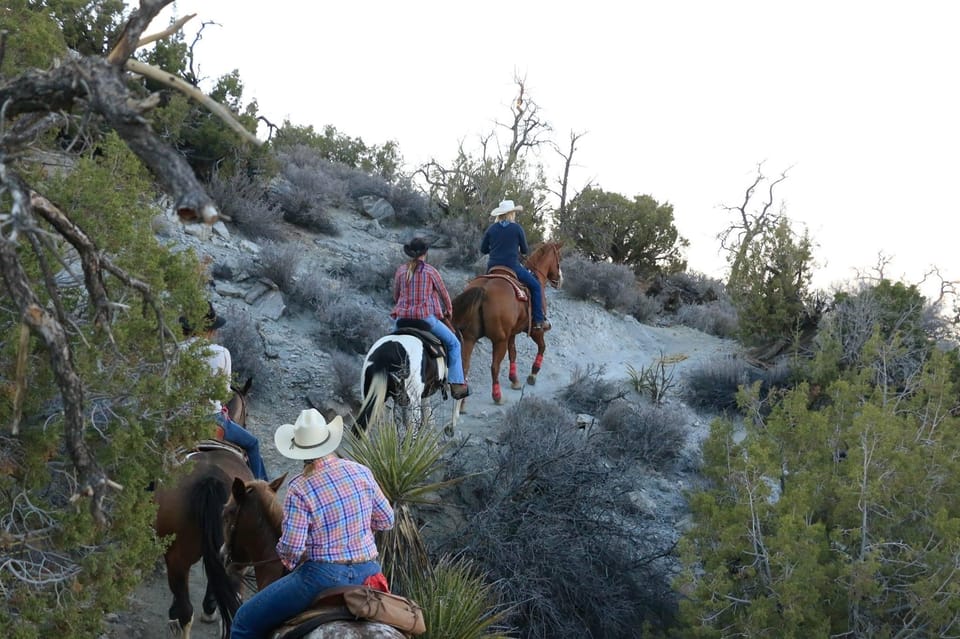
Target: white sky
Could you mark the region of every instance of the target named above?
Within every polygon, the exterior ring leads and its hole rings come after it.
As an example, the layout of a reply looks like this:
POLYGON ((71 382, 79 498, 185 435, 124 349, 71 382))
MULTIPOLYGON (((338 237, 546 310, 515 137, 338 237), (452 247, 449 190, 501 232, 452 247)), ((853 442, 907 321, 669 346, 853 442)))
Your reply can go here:
MULTIPOLYGON (((956 185, 960 167, 960 38, 957 33, 960 4, 947 1, 691 1, 604 0, 576 3, 534 0, 488 0, 484 2, 355 0, 327 3, 296 1, 180 0, 171 6, 175 16, 198 13, 186 31, 191 35, 201 21, 215 21, 196 50, 202 76, 215 77, 236 68, 245 84, 245 100, 256 98, 262 115, 278 124, 284 120, 321 129, 327 123, 370 144, 396 139, 408 164, 453 158, 461 140, 469 146, 508 114, 515 72, 526 77, 528 89, 564 146, 571 129, 582 133, 571 185, 578 189, 588 181, 628 197, 645 193, 674 206, 676 225, 690 243, 689 267, 720 277, 723 271, 716 235, 732 218, 719 206, 739 204, 761 161, 771 177, 790 167, 788 179, 777 190, 790 218, 809 227, 822 268, 814 282, 822 288, 874 265, 879 251, 895 259, 886 274, 915 283, 934 264, 948 277, 960 279, 954 248, 959 229, 956 185)), ((169 9, 149 31, 164 27, 169 9)))

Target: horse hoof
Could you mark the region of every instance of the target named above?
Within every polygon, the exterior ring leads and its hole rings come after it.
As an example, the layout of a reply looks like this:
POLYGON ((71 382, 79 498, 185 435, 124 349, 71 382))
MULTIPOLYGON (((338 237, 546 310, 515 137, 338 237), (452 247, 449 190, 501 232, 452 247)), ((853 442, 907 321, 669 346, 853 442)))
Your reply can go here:
POLYGON ((193 618, 184 626, 181 625, 178 619, 168 619, 168 630, 169 636, 181 639, 189 639, 193 618))
POLYGON ((530 385, 535 385, 536 381, 536 376, 532 374, 528 376, 527 380, 527 384, 530 385))
POLYGON ((513 380, 511 383, 511 389, 516 390, 521 390, 523 387, 518 380, 513 380))
POLYGON ((219 620, 219 613, 217 609, 214 609, 213 613, 209 613, 202 611, 200 618, 203 623, 211 623, 215 622, 219 620))

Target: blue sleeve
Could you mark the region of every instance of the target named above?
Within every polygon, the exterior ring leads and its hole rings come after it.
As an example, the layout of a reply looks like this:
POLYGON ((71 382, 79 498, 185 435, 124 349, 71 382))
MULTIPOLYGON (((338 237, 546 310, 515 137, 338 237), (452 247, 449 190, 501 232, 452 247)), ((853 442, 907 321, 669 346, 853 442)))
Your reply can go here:
POLYGON ((484 235, 481 243, 480 252, 485 255, 490 253, 490 242, 491 228, 493 227, 488 227, 488 228, 484 235))
POLYGON ((519 241, 519 249, 521 254, 525 256, 529 253, 529 251, 523 228, 517 224, 518 229, 519 241))

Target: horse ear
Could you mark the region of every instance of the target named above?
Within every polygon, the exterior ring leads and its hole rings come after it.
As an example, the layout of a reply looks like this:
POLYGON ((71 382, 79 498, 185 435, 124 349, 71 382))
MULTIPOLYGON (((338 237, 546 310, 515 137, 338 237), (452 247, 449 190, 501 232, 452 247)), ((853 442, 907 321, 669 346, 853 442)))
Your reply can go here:
POLYGON ((287 474, 288 473, 284 473, 283 475, 277 478, 270 482, 269 486, 274 493, 278 492, 278 491, 283 484, 286 478, 287 474))
POLYGON ((235 476, 233 483, 231 487, 232 493, 235 501, 240 502, 244 498, 245 494, 245 482, 240 478, 235 476))

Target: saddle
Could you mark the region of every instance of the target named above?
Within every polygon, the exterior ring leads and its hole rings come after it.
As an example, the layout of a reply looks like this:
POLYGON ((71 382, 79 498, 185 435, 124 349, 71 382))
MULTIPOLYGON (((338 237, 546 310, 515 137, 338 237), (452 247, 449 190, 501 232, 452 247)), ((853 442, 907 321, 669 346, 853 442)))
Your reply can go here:
POLYGON ((199 441, 190 449, 180 449, 177 451, 178 457, 184 460, 188 460, 194 453, 216 450, 224 450, 235 454, 247 463, 247 456, 245 450, 233 443, 220 439, 205 439, 199 441))
POLYGON ((513 287, 517 300, 525 302, 529 300, 529 293, 526 287, 519 281, 514 270, 508 267, 502 266, 494 266, 489 269, 487 274, 478 276, 485 279, 500 279, 509 283, 513 287))
POLYGON ((410 635, 422 634, 425 630, 422 611, 419 605, 405 598, 390 594, 388 590, 382 590, 385 584, 381 584, 377 587, 359 586, 349 586, 337 587, 325 590, 318 595, 307 610, 286 621, 277 631, 277 639, 300 639, 321 625, 335 621, 368 621, 382 623, 392 626, 410 635))
POLYGON ((409 319, 397 319, 397 327, 392 334, 399 335, 411 335, 419 338, 423 343, 426 351, 429 356, 436 358, 446 358, 446 351, 440 339, 435 335, 429 331, 429 326, 423 320, 409 319))
POLYGON ((417 337, 423 345, 425 357, 422 363, 421 376, 426 380, 432 376, 436 378, 443 397, 448 398, 445 383, 445 376, 440 371, 446 368, 446 350, 440 339, 429 331, 429 325, 422 320, 414 319, 397 319, 397 328, 393 331, 393 335, 409 335, 417 337))

